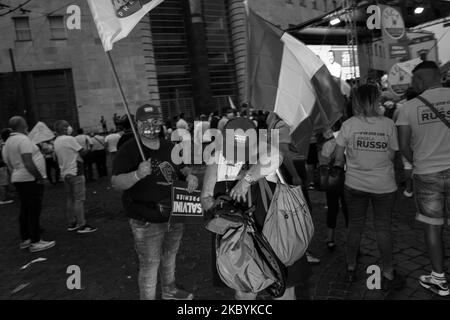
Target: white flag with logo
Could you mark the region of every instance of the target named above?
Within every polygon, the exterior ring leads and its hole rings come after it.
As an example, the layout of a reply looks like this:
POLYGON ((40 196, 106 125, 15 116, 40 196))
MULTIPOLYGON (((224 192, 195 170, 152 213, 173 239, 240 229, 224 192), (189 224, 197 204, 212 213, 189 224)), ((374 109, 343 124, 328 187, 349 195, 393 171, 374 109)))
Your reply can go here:
POLYGON ((89 6, 101 40, 105 51, 109 51, 113 49, 113 44, 118 41, 126 37, 146 14, 160 4, 164 0, 87 0, 89 6))

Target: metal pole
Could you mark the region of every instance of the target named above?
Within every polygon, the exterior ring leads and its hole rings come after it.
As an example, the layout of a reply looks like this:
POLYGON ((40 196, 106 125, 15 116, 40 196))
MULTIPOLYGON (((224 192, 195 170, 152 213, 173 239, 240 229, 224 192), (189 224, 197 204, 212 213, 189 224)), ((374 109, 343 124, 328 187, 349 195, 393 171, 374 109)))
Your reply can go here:
POLYGON ((9 55, 10 59, 13 72, 16 73, 17 71, 15 63, 15 61, 12 47, 7 50, 9 51, 9 55))
POLYGON ((132 131, 136 140, 139 151, 144 162, 145 161, 146 161, 141 142, 134 126, 129 109, 129 107, 125 96, 118 76, 115 66, 110 53, 108 50, 106 53, 108 57, 109 62, 114 75, 115 80, 119 89, 123 104, 125 108, 126 114, 129 120, 131 125, 132 131))

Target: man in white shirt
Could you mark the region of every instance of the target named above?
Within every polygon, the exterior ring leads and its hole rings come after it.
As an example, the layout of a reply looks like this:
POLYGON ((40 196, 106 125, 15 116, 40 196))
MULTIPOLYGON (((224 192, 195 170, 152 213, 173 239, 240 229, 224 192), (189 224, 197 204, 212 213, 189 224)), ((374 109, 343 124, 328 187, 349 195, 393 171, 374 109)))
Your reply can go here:
POLYGON ((20 249, 24 249, 29 248, 30 252, 36 252, 48 249, 55 245, 55 241, 45 241, 40 238, 40 218, 44 188, 44 180, 46 177, 45 159, 39 149, 28 137, 28 126, 25 120, 21 117, 12 117, 9 121, 9 125, 13 132, 4 145, 2 152, 3 159, 12 173, 11 180, 14 184, 19 195, 21 204, 19 221, 20 225, 20 234, 21 238, 20 249))
POLYGON ((66 189, 66 207, 69 226, 68 225, 67 231, 75 231, 82 234, 96 231, 98 229, 91 226, 86 223, 84 211, 84 203, 86 198, 85 181, 83 170, 84 167, 82 157, 86 151, 80 145, 75 138, 67 134, 67 130, 69 126, 68 122, 63 120, 59 120, 54 125, 57 137, 54 143, 55 152, 57 157, 61 172, 61 176, 64 181, 66 189))
POLYGON ((92 142, 92 152, 93 162, 95 163, 98 175, 99 178, 107 176, 106 153, 106 147, 105 140, 104 136, 103 136, 98 133, 94 133, 91 140, 92 142))
POLYGON ((91 139, 88 135, 83 132, 85 131, 81 128, 77 130, 77 135, 75 138, 78 143, 83 149, 85 151, 83 156, 84 168, 85 176, 88 181, 92 181, 93 179, 93 158, 91 150, 93 144, 91 139))
POLYGON ((329 54, 329 62, 327 65, 331 75, 336 78, 340 80, 342 76, 342 68, 340 64, 335 61, 335 55, 334 51, 330 50, 328 54, 329 54))
POLYGON ((424 287, 442 296, 446 296, 450 294, 444 271, 444 254, 443 231, 442 227, 446 222, 450 224, 450 99, 450 88, 442 88, 440 73, 438 66, 433 61, 423 61, 413 71, 412 86, 419 96, 405 103, 403 108, 399 112, 397 123, 399 134, 400 147, 405 158, 413 164, 414 184, 414 193, 416 200, 417 212, 416 219, 425 225, 425 236, 432 267, 431 275, 421 275, 418 282, 424 287), (434 107, 435 111, 429 107, 428 102, 434 107))
POLYGON ((117 146, 119 139, 120 141, 121 136, 119 133, 115 132, 111 132, 110 134, 106 136, 105 141, 106 148, 108 152, 111 156, 111 160, 113 160, 115 155, 117 152, 117 146))

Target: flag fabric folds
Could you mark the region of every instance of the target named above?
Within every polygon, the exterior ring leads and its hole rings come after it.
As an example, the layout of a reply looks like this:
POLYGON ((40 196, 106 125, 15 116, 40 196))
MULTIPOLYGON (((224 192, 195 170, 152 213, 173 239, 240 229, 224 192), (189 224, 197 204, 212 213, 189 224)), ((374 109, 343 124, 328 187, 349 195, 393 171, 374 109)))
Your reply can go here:
POLYGON ((126 37, 146 14, 160 4, 163 0, 94 0, 87 0, 89 6, 101 40, 105 51, 109 51, 113 49, 113 44, 118 41, 126 37))
POLYGON ((253 108, 274 111, 289 126, 293 142, 295 143, 301 154, 307 155, 311 134, 329 128, 343 115, 345 100, 340 90, 339 85, 329 72, 325 64, 302 42, 263 19, 249 9, 248 16, 248 30, 249 34, 247 66, 247 100, 253 108))

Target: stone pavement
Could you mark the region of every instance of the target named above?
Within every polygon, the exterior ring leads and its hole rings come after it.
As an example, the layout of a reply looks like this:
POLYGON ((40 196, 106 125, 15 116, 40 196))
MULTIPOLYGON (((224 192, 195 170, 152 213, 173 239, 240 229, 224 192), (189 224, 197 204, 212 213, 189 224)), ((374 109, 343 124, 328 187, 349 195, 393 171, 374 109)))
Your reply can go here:
MULTIPOLYGON (((100 227, 96 233, 84 235, 73 234, 65 231, 66 223, 64 209, 64 190, 62 185, 47 186, 41 223, 45 230, 44 239, 57 240, 56 246, 50 250, 33 254, 18 249, 18 203, 0 207, 0 224, 2 231, 0 237, 0 299, 137 299, 137 259, 134 251, 132 235, 120 203, 120 194, 112 190, 108 178, 87 184, 87 217, 90 224, 100 227), (66 284, 69 274, 65 273, 69 265, 77 265, 81 268, 82 290, 68 290, 66 284), (37 257, 47 258, 46 261, 34 264, 24 270, 19 268, 37 257)), ((344 280, 345 268, 344 255, 345 233, 342 214, 339 218, 337 234, 337 249, 333 252, 327 252, 325 241, 326 237, 325 218, 326 212, 324 194, 313 191, 312 196, 314 210, 313 215, 316 231, 311 250, 322 259, 321 263, 313 268, 310 293, 312 299, 437 299, 437 297, 421 288, 416 280, 419 275, 430 271, 429 262, 425 251, 421 226, 414 221, 414 205, 412 200, 399 196, 394 217, 395 258, 399 272, 407 277, 406 288, 398 292, 385 293, 378 290, 367 290, 365 270, 367 266, 377 263, 379 257, 370 218, 368 219, 367 230, 362 242, 359 273, 360 281, 350 286, 344 280)), ((213 288, 212 283, 210 253, 210 235, 201 226, 187 225, 183 243, 178 258, 177 278, 181 285, 194 293, 197 299, 232 299, 234 293, 228 288, 213 288)), ((446 255, 450 256, 450 238, 447 230, 445 236, 447 246, 446 255)), ((263 294, 262 299, 269 298, 263 294)), ((450 262, 447 258, 447 267, 450 262)))

